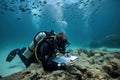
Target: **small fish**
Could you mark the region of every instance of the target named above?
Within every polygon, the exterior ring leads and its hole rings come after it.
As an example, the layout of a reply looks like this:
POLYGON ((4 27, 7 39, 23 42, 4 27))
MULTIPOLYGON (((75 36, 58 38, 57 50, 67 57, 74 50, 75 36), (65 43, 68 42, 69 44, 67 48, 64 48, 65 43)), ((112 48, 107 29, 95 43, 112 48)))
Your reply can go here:
POLYGON ((35 3, 32 3, 32 5, 35 5, 35 3))
POLYGON ((90 4, 93 4, 94 2, 95 1, 91 1, 90 4))
POLYGON ((52 21, 52 23, 55 23, 55 21, 52 21))
POLYGON ((20 2, 24 2, 26 0, 20 0, 20 2))
POLYGON ((36 6, 39 8, 39 5, 36 6))
POLYGON ((44 1, 43 4, 47 4, 47 1, 44 1))
POLYGON ((38 10, 41 11, 42 11, 42 9, 38 10))
POLYGON ((38 15, 38 17, 43 17, 40 15, 38 15))
POLYGON ((26 11, 24 8, 20 10, 23 12, 27 12, 26 11))
POLYGON ((40 4, 43 2, 39 1, 40 4))
POLYGON ((92 6, 93 8, 95 5, 95 3, 93 3, 92 6))
POLYGON ((8 7, 8 5, 4 3, 3 5, 4 7, 8 7))
POLYGON ((21 18, 17 18, 17 20, 21 20, 21 18))
POLYGON ((89 0, 86 1, 89 2, 89 0))
POLYGON ((27 11, 26 10, 26 9, 20 6, 19 9, 20 10, 23 12, 27 11))
POLYGON ((28 11, 31 9, 29 8, 25 9, 28 11))
POLYGON ((33 7, 31 8, 36 9, 38 7, 33 7))
POLYGON ((36 16, 38 14, 35 13, 32 15, 36 16))

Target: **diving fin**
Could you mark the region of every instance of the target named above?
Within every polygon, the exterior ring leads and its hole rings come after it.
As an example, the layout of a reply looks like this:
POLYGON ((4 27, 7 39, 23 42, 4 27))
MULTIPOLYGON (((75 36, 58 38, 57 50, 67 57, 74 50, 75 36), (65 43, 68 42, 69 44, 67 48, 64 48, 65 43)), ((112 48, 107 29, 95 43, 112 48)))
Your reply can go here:
POLYGON ((16 54, 20 53, 20 49, 15 49, 11 51, 7 57, 6 61, 9 62, 11 62, 14 58, 16 55, 16 54))

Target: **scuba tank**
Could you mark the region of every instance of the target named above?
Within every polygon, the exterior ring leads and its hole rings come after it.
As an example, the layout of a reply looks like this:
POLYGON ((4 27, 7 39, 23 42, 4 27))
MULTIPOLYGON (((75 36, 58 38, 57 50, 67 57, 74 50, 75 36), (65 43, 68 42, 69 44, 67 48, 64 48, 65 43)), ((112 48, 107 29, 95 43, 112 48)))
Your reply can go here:
POLYGON ((25 57, 28 58, 33 54, 34 54, 34 50, 36 46, 37 42, 41 41, 39 40, 43 41, 41 40, 47 36, 46 33, 47 32, 42 31, 44 32, 39 32, 35 35, 34 40, 33 40, 25 51, 24 54, 25 57))

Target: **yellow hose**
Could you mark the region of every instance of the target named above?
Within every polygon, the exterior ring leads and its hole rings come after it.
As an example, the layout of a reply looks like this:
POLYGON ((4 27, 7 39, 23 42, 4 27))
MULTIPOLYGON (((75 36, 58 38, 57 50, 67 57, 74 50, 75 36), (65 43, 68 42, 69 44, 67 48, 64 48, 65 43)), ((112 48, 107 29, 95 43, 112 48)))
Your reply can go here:
POLYGON ((38 57, 37 54, 37 48, 40 43, 43 39, 43 37, 37 44, 35 48, 35 55, 36 59, 40 64, 41 62, 38 57))
MULTIPOLYGON (((40 43, 44 38, 42 38, 37 44, 35 48, 35 55, 36 59, 40 64, 41 62, 38 57, 37 54, 37 48, 40 43)), ((51 36, 54 38, 55 40, 55 36, 51 36)))

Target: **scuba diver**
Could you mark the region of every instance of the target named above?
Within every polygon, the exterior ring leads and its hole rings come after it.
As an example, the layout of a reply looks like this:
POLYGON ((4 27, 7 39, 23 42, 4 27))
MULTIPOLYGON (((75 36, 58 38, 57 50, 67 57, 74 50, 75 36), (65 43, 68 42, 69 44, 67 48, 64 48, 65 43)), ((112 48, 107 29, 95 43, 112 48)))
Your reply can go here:
POLYGON ((50 71, 54 70, 58 70, 65 69, 66 65, 65 63, 57 63, 51 60, 56 57, 57 53, 60 53, 65 54, 66 52, 65 53, 66 48, 69 44, 68 40, 66 36, 63 32, 57 34, 56 35, 52 29, 51 32, 42 31, 37 33, 34 38, 34 39, 30 45, 29 44, 28 48, 16 49, 12 50, 7 57, 6 61, 11 62, 16 55, 17 54, 25 65, 27 67, 29 67, 31 63, 38 63, 38 62, 42 63, 42 66, 44 70, 50 70, 50 71))

